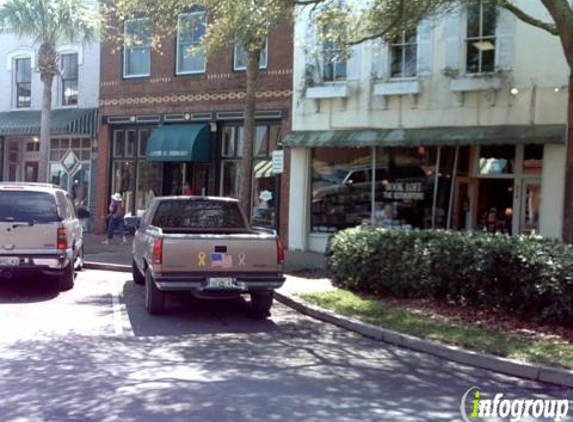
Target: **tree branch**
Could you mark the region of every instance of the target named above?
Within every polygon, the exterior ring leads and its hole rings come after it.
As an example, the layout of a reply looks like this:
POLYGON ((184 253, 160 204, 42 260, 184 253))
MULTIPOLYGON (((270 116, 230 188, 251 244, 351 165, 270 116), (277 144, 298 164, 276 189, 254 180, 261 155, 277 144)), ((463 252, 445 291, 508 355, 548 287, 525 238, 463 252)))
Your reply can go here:
POLYGON ((524 22, 531 25, 544 30, 548 32, 553 35, 558 36, 560 35, 555 24, 545 22, 531 16, 518 7, 511 3, 507 0, 498 0, 499 6, 511 12, 518 18, 524 22))

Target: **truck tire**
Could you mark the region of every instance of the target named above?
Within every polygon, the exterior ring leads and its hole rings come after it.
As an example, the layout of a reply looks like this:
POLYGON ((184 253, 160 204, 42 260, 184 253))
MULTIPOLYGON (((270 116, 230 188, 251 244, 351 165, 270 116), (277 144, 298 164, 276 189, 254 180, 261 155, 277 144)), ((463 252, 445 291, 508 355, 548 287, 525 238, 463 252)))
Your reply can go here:
POLYGON ((272 292, 252 292, 251 295, 251 316, 255 319, 267 319, 270 315, 270 310, 272 306, 273 302, 273 296, 272 292))
POLYGON ((147 271, 145 275, 145 283, 146 287, 145 302, 146 308, 149 314, 154 315, 160 314, 164 312, 165 306, 165 293, 158 289, 152 276, 151 275, 150 271, 147 271))
POLYGON ((132 273, 133 279, 135 284, 141 285, 145 284, 145 278, 139 270, 136 264, 134 259, 132 259, 132 273))
POLYGON ((75 272, 74 263, 70 262, 64 270, 62 274, 57 277, 57 287, 59 291, 67 291, 72 289, 74 285, 75 272))

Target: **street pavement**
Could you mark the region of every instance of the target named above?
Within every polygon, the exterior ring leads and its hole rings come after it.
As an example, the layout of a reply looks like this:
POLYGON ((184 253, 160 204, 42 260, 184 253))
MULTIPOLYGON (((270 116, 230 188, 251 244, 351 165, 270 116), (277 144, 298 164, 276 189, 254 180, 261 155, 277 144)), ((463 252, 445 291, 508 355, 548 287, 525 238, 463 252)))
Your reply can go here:
POLYGON ((306 317, 280 304, 275 304, 272 317, 266 321, 251 320, 246 315, 247 303, 242 300, 215 302, 197 301, 186 295, 169 297, 167 315, 151 317, 144 310, 144 288, 133 283, 128 274, 86 270, 77 277, 75 289, 61 294, 47 287, 45 280, 0 281, 0 420, 4 422, 40 421, 44 422, 147 421, 279 421, 339 422, 362 421, 458 421, 460 397, 472 386, 517 397, 573 398, 572 390, 518 379, 453 363, 434 357, 387 345, 306 317))

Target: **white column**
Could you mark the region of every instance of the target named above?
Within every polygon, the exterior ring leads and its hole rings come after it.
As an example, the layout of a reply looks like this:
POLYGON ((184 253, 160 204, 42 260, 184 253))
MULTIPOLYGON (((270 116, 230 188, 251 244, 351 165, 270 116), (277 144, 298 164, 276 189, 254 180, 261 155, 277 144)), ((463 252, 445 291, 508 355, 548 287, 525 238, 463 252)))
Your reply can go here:
POLYGON ((541 195, 542 195, 540 211, 540 234, 545 237, 562 239, 563 215, 565 184, 565 167, 566 147, 563 145, 555 145, 549 144, 544 147, 542 179, 541 195))
POLYGON ((293 148, 291 152, 290 181, 289 204, 289 250, 307 250, 308 229, 310 202, 310 170, 311 150, 306 148, 293 148))

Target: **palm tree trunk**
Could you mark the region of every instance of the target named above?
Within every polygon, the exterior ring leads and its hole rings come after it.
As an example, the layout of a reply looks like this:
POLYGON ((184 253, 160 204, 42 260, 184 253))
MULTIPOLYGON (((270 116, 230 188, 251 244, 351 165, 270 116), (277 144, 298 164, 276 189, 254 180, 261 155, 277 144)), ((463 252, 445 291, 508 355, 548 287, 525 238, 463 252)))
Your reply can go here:
POLYGON ((244 115, 245 113, 244 128, 245 134, 244 145, 242 153, 242 158, 240 192, 240 202, 245 212, 247 217, 250 221, 252 207, 251 203, 252 189, 253 157, 253 148, 255 132, 256 86, 259 70, 259 64, 260 50, 255 51, 249 51, 247 54, 248 59, 247 70, 247 84, 244 115))
POLYGON ((51 114, 53 74, 52 73, 42 75, 43 87, 43 92, 41 116, 40 139, 39 164, 38 167, 38 182, 50 182, 48 175, 48 168, 50 144, 51 114))

